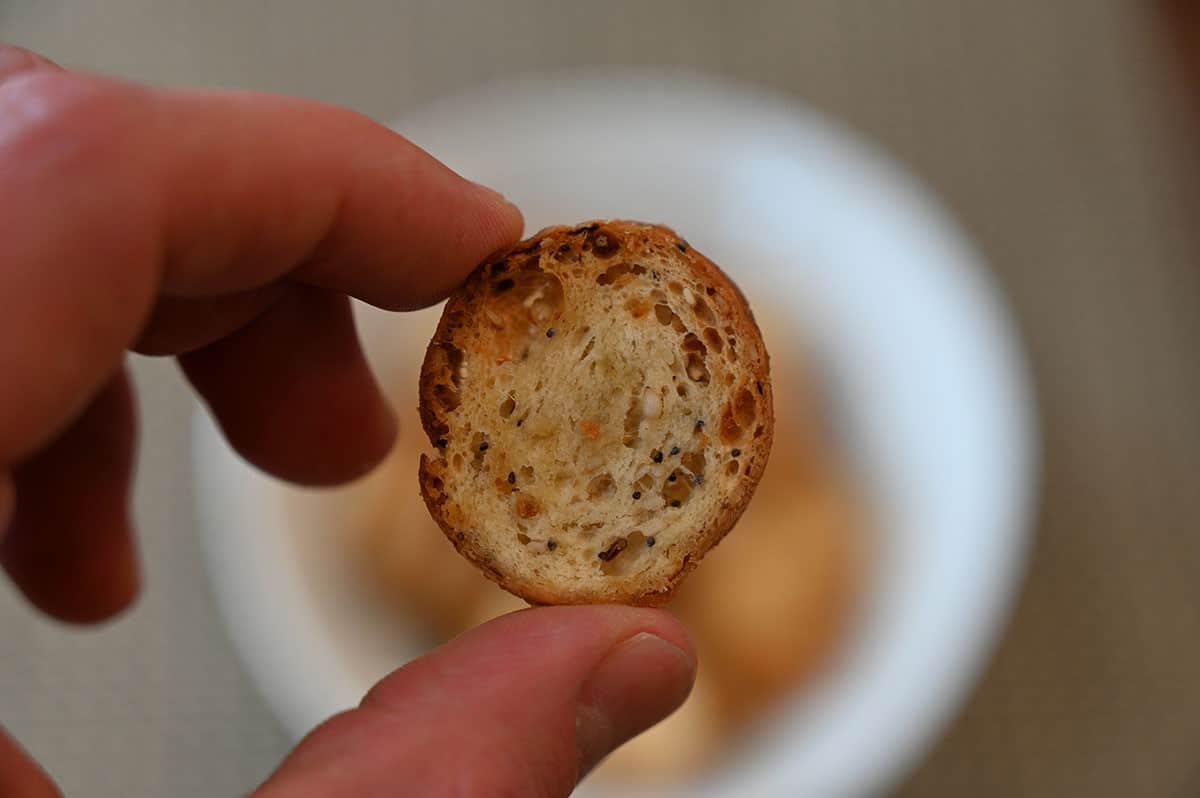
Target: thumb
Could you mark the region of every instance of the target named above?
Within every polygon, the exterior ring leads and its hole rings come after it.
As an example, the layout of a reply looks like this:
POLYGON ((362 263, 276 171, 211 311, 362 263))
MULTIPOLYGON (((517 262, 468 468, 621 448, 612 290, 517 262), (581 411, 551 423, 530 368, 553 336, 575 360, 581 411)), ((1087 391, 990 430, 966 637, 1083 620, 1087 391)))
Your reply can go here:
POLYGON ((684 628, 666 611, 613 606, 536 608, 506 615, 457 638, 445 646, 389 675, 372 689, 357 708, 331 718, 308 735, 255 796, 259 798, 357 798, 373 796, 512 796, 554 798, 569 795, 580 778, 616 747, 671 714, 689 694, 695 673, 694 648, 684 628))

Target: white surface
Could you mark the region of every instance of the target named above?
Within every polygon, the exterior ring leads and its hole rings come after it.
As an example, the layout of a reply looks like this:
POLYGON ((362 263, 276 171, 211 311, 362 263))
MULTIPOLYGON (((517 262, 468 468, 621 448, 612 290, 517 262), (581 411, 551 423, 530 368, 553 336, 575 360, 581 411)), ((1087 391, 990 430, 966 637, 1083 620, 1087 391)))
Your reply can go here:
MULTIPOLYGON (((813 344, 824 365, 839 427, 880 524, 872 578, 864 612, 833 676, 803 696, 715 781, 685 794, 851 796, 877 793, 899 776, 940 732, 979 671, 1019 581, 1034 480, 1034 427, 1028 383, 1006 318, 974 254, 923 191, 887 160, 814 113, 741 88, 680 76, 617 75, 519 81, 441 103, 406 118, 397 128, 462 172, 504 191, 525 210, 530 228, 611 215, 671 224, 730 273, 752 301, 782 306, 813 344)), ((217 600, 250 676, 287 729, 297 737, 327 715, 354 704, 372 681, 418 650, 400 631, 382 642, 369 631, 380 628, 339 597, 336 574, 315 582, 298 561, 296 538, 316 533, 321 514, 292 512, 293 502, 314 500, 255 473, 229 452, 204 415, 196 416, 195 447, 200 519, 217 600)), ((368 325, 390 324, 382 314, 364 314, 368 325)), ((777 412, 787 412, 787 397, 779 396, 777 412)))

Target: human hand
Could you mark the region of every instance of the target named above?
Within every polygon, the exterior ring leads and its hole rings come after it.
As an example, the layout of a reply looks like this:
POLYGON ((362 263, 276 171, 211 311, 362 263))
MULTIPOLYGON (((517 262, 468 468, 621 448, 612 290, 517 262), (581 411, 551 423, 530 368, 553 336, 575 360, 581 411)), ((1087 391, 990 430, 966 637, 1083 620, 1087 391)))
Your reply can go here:
MULTIPOLYGON (((139 583, 128 508, 136 425, 132 391, 123 364, 126 350, 174 356, 236 450, 259 468, 299 483, 332 484, 363 474, 382 458, 394 439, 395 421, 365 363, 354 329, 348 296, 396 311, 429 305, 445 296, 485 255, 519 238, 521 214, 495 193, 465 181, 392 132, 356 114, 311 102, 243 92, 161 90, 67 72, 26 51, 0 46, 0 530, 0 563, 33 604, 61 620, 83 623, 109 618, 133 602, 139 583)), ((314 729, 260 790, 261 796, 482 795, 560 796, 615 746, 666 716, 685 699, 694 675, 694 651, 684 629, 665 612, 617 607, 529 609, 486 624, 385 678, 353 709, 314 729)), ((52 782, 0 732, 0 795, 57 795, 52 782)))

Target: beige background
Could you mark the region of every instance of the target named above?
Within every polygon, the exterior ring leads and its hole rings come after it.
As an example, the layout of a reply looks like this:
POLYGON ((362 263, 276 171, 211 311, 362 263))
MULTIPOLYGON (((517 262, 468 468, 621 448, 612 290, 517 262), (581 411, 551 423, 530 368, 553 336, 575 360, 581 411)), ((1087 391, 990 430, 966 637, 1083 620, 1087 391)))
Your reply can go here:
MULTIPOLYGON (((1016 619, 985 681, 947 739, 899 793, 905 796, 1191 796, 1200 791, 1200 328, 1200 128, 1191 128, 1150 6, 1113 0, 813 0, 809 2, 365 2, 259 0, 252 2, 0 0, 0 35, 70 64, 166 83, 237 85, 303 94, 352 106, 378 118, 498 72, 572 64, 665 63, 707 68, 784 89, 846 119, 902 158, 940 192, 990 258, 1026 332, 1041 389, 1047 448, 1041 535, 1016 619)), ((137 500, 150 582, 138 609, 99 633, 65 630, 33 616, 7 588, 0 595, 0 716, 56 774, 70 795, 236 795, 262 777, 286 749, 281 735, 243 679, 217 622, 198 561, 186 458, 186 395, 169 362, 138 362, 146 428, 137 500)))

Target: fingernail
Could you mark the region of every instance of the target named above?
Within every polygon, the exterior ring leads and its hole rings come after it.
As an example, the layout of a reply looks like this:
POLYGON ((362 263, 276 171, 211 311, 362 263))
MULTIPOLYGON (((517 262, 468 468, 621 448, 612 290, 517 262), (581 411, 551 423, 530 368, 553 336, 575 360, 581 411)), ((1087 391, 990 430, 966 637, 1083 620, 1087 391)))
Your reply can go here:
POLYGON ((483 184, 472 181, 468 181, 480 194, 485 195, 488 199, 496 204, 504 207, 511 214, 523 219, 520 209, 515 204, 499 191, 483 184))
POLYGON ((22 48, 0 43, 0 80, 10 77, 19 73, 38 68, 57 68, 56 64, 40 56, 22 48))
POLYGON ((677 646, 650 633, 640 633, 617 645, 607 653, 585 683, 580 693, 576 719, 577 739, 581 754, 580 779, 615 748, 664 719, 682 704, 690 692, 695 676, 696 664, 692 656, 677 646))
POLYGON ((507 205, 513 205, 513 203, 499 191, 484 184, 473 181, 468 181, 476 189, 482 193, 507 205))
POLYGON ((36 62, 33 54, 22 48, 8 45, 0 44, 0 74, 13 73, 31 68, 36 62))

